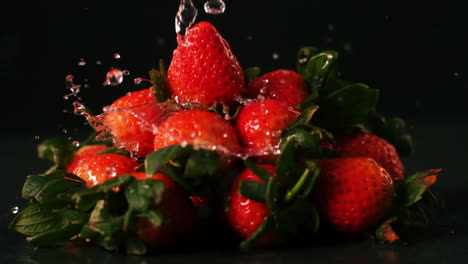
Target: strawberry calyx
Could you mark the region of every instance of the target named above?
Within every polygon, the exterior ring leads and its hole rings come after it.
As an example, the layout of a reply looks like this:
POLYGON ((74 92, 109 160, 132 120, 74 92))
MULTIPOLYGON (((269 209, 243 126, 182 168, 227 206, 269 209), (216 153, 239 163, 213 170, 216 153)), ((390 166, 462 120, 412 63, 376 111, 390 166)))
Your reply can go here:
POLYGON ((162 59, 159 62, 159 70, 155 69, 150 70, 149 73, 151 81, 152 84, 151 89, 153 92, 156 99, 156 102, 162 102, 166 101, 169 97, 169 91, 167 87, 167 73, 166 68, 162 59))
POLYGON ((395 190, 395 195, 393 203, 392 215, 379 226, 371 236, 377 241, 381 243, 390 243, 398 240, 401 234, 407 234, 410 229, 426 227, 429 223, 429 220, 426 211, 428 207, 440 207, 441 202, 437 196, 431 191, 430 187, 436 182, 438 175, 443 169, 430 169, 425 171, 417 172, 403 179, 394 182, 395 190))
POLYGON ((318 211, 312 204, 305 200, 305 198, 311 190, 319 172, 318 166, 314 162, 306 161, 301 168, 303 171, 300 175, 283 172, 277 164, 275 176, 271 175, 268 171, 248 159, 244 161, 245 166, 255 173, 263 182, 259 182, 247 180, 241 181, 239 187, 239 193, 243 196, 252 200, 265 203, 268 208, 270 213, 256 231, 248 238, 241 242, 240 247, 246 249, 254 246, 257 241, 270 234, 275 233, 279 233, 282 239, 290 239, 299 236, 303 230, 309 233, 318 231, 319 220, 318 211), (297 179, 291 180, 292 176, 297 176, 297 179))

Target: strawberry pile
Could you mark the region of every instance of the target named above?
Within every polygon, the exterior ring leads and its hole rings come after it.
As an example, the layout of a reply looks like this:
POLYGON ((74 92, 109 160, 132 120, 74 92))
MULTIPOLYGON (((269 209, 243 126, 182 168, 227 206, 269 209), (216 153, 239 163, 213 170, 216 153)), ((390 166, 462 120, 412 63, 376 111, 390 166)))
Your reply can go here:
POLYGON ((333 51, 319 51, 312 47, 302 48, 298 54, 296 70, 282 69, 262 74, 258 66, 243 70, 227 42, 210 23, 200 22, 182 35, 177 36, 178 43, 167 71, 164 65, 150 71, 151 87, 128 93, 104 108, 100 115, 86 116, 93 129, 91 135, 77 146, 62 138, 50 138, 38 146, 39 156, 55 163, 44 173, 27 177, 21 195, 30 202, 13 220, 9 227, 27 236, 31 243, 38 246, 49 246, 67 242, 98 245, 108 250, 124 250, 132 255, 167 249, 188 241, 198 241, 216 232, 218 239, 236 241, 242 248, 276 246, 292 242, 319 239, 323 236, 349 239, 369 236, 379 243, 392 242, 428 221, 424 211, 436 198, 429 188, 435 182, 440 169, 432 169, 410 174, 406 172, 400 157, 412 153, 411 138, 402 119, 385 116, 377 112, 378 90, 359 83, 351 83, 340 79, 336 69, 337 53, 333 51))

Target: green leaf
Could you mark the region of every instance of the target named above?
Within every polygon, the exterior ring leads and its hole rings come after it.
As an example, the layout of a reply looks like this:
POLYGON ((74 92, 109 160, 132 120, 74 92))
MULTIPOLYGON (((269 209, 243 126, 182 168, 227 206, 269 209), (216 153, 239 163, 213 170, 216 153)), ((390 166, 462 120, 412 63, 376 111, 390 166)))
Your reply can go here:
POLYGON ((77 148, 72 145, 71 142, 65 140, 61 138, 55 137, 56 138, 51 138, 43 141, 42 143, 38 145, 38 154, 39 158, 46 159, 54 162, 58 168, 63 169, 66 167, 72 158, 77 148))
POLYGON ((101 184, 85 190, 74 193, 71 197, 77 208, 80 210, 86 211, 90 209, 100 200, 106 197, 106 193, 113 192, 113 189, 122 187, 122 186, 127 184, 134 179, 132 175, 121 175, 111 179, 101 184))
POLYGON ((296 198, 305 199, 311 191, 320 171, 318 164, 312 161, 306 160, 305 163, 307 167, 304 171, 301 176, 296 183, 287 193, 285 197, 285 201, 291 201, 296 198))
POLYGON ((310 59, 311 58, 319 52, 315 47, 304 47, 300 49, 297 55, 297 63, 296 68, 297 66, 297 72, 302 75, 303 75, 306 68, 307 64, 310 59))
POLYGON ((265 202, 273 215, 277 212, 278 206, 282 201, 279 201, 279 197, 280 187, 277 180, 276 180, 272 177, 270 177, 267 182, 267 185, 265 195, 265 202))
POLYGON ((264 182, 267 183, 268 181, 272 176, 266 169, 260 166, 259 166, 249 159, 245 159, 244 161, 244 165, 249 169, 264 182))
POLYGON ((129 153, 129 152, 122 148, 118 148, 114 146, 101 151, 96 154, 117 154, 127 156, 131 155, 129 153))
POLYGON ((245 180, 240 182, 239 187, 239 194, 245 197, 258 202, 265 202, 266 189, 267 187, 265 183, 254 181, 249 180, 245 180))
POLYGON ((192 149, 189 145, 185 148, 179 145, 172 145, 174 146, 169 146, 158 150, 148 154, 145 159, 145 165, 147 177, 151 178, 158 170, 160 168, 166 164, 171 160, 178 159, 184 156, 187 156, 192 149))
POLYGON ((54 214, 61 216, 63 220, 62 225, 56 226, 54 230, 49 231, 35 236, 30 239, 30 241, 33 245, 42 246, 46 246, 53 245, 57 243, 65 241, 78 234, 87 220, 87 216, 74 210, 65 209, 65 210, 54 211, 54 214))
POLYGON ((309 202, 304 200, 296 200, 295 202, 281 209, 277 214, 275 218, 275 224, 277 229, 280 233, 286 237, 294 237, 301 234, 302 230, 309 232, 317 232, 319 225, 319 217, 317 209, 309 202))
POLYGON ((258 67, 252 67, 244 70, 244 75, 245 83, 247 84, 255 79, 260 76, 261 72, 261 69, 258 67))
POLYGON ((42 189, 34 196, 35 200, 45 207, 55 209, 62 208, 66 206, 72 202, 65 194, 68 192, 74 192, 81 189, 84 189, 85 187, 84 183, 72 180, 60 178, 50 181, 44 185, 42 189))
POLYGON ((169 93, 167 87, 167 83, 165 74, 165 67, 160 62, 160 65, 162 65, 160 70, 153 69, 149 71, 150 78, 154 89, 154 94, 157 102, 163 102, 167 100, 169 96, 169 93))
POLYGON ((289 182, 290 174, 294 173, 294 169, 296 165, 295 156, 295 137, 287 137, 285 141, 280 146, 281 154, 278 158, 276 162, 276 170, 275 174, 279 182, 284 184, 289 182))
POLYGON ((423 194, 427 191, 432 184, 434 184, 441 169, 432 169, 421 172, 418 172, 414 174, 409 176, 402 180, 395 183, 396 192, 397 196, 396 197, 398 206, 407 208, 418 202, 422 198, 423 194))
POLYGON ((306 123, 306 124, 310 123, 315 112, 318 110, 319 106, 312 106, 303 110, 299 116, 296 120, 296 123, 306 123))
POLYGON ((124 216, 124 230, 128 229, 127 228, 132 222, 136 213, 141 213, 145 214, 152 209, 153 203, 158 204, 162 200, 164 188, 164 184, 162 181, 149 179, 148 180, 138 181, 134 181, 126 188, 125 193, 126 198, 128 203, 128 209, 124 216))
POLYGON ((251 247, 255 244, 255 242, 271 233, 274 229, 275 227, 273 218, 271 216, 266 218, 262 225, 249 237, 245 240, 241 242, 240 247, 242 249, 247 249, 251 247))
POLYGON ((211 176, 215 175, 218 170, 219 160, 219 156, 217 152, 203 149, 198 150, 193 152, 189 157, 186 163, 184 177, 192 179, 201 179, 207 176, 211 176))
POLYGON ((153 227, 157 228, 161 226, 165 223, 166 220, 171 220, 169 219, 165 219, 161 211, 160 211, 156 209, 152 209, 139 214, 139 215, 137 216, 146 218, 153 226, 153 227))
POLYGON ((352 126, 367 121, 374 112, 378 99, 378 90, 369 88, 363 84, 356 83, 349 85, 330 94, 326 98, 322 98, 319 103, 321 108, 318 112, 320 123, 329 126, 339 128, 352 126))
POLYGON ((17 214, 13 220, 10 224, 10 228, 15 230, 20 233, 29 236, 34 236, 50 231, 54 230, 57 226, 61 226, 63 223, 63 219, 60 215, 54 214, 52 210, 45 208, 38 204, 32 204, 27 207, 17 214))
POLYGON ((318 53, 309 59, 305 68, 301 71, 304 78, 309 84, 311 90, 320 90, 326 78, 328 73, 338 58, 338 53, 334 51, 329 50, 318 53))
POLYGON ((55 175, 32 175, 28 176, 23 186, 22 191, 22 197, 25 199, 30 200, 28 199, 33 199, 45 185, 51 181, 55 180, 59 178, 55 175))

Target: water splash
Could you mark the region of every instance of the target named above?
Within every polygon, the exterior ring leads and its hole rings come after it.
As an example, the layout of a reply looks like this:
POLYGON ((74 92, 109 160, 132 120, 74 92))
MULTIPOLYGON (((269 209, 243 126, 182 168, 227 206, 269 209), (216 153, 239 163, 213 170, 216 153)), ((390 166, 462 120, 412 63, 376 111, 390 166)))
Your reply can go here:
POLYGON ((223 0, 207 0, 204 5, 204 9, 206 13, 215 15, 217 14, 221 14, 225 12, 226 6, 223 0))
POLYGON ((114 58, 116 59, 120 59, 121 57, 122 56, 118 53, 114 53, 114 58))
POLYGON ((78 85, 74 83, 74 76, 70 74, 66 76, 65 81, 66 88, 72 93, 65 95, 64 94, 64 99, 68 99, 70 96, 74 96, 76 97, 80 91, 81 87, 81 85, 78 85))
POLYGON ((15 206, 10 209, 10 210, 12 214, 17 214, 19 211, 19 207, 17 206, 15 206))
POLYGON ((102 84, 105 86, 110 86, 108 85, 115 86, 119 85, 123 82, 123 78, 124 74, 123 71, 117 68, 112 68, 114 69, 109 70, 106 75, 106 79, 104 83, 102 84))
POLYGON ((186 31, 192 26, 197 16, 198 12, 197 8, 195 6, 192 1, 193 0, 181 0, 180 3, 178 11, 175 18, 175 27, 176 33, 180 34, 185 35, 186 31))

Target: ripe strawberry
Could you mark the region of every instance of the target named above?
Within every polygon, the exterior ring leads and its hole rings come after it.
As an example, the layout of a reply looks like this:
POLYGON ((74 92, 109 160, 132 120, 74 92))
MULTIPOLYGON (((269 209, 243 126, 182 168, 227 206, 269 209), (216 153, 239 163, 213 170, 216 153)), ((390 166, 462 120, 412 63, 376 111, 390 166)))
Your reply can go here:
POLYGON ((83 179, 86 183, 86 187, 92 187, 101 184, 110 179, 118 176, 123 174, 127 174, 133 172, 138 163, 134 160, 125 156, 117 154, 100 154, 96 155, 91 155, 84 157, 78 162, 74 168, 71 168, 70 172, 78 176, 83 179))
POLYGON ((229 104, 233 102, 234 98, 240 96, 244 88, 244 80, 243 71, 236 58, 233 54, 229 45, 213 25, 207 22, 200 22, 190 29, 185 36, 177 35, 178 46, 174 51, 172 60, 168 69, 168 74, 167 81, 170 92, 175 100, 179 102, 194 102, 206 105, 210 105, 215 102, 229 104))
POLYGON ((137 157, 144 157, 153 150, 153 137, 154 139, 153 127, 162 116, 164 111, 157 104, 153 93, 148 89, 132 92, 115 101, 106 111, 103 118, 103 123, 105 128, 113 137, 116 146, 123 148, 137 157))
POLYGON ((241 142, 246 149, 247 147, 247 154, 258 157, 263 157, 260 159, 271 161, 271 157, 279 154, 279 145, 282 131, 294 122, 299 114, 281 101, 274 99, 269 99, 259 102, 252 102, 241 109, 237 117, 236 126, 241 142))
POLYGON ((375 226, 386 217, 388 217, 391 210, 393 194, 394 193, 393 182, 387 171, 371 158, 365 157, 353 157, 349 158, 338 158, 318 160, 321 170, 315 186, 313 196, 319 207, 323 221, 333 229, 341 233, 348 235, 357 235, 375 226))
POLYGON ((235 129, 231 124, 216 113, 198 109, 184 110, 170 116, 162 122, 158 127, 154 139, 154 151, 164 147, 172 145, 184 145, 191 144, 196 148, 198 147, 211 150, 215 150, 224 155, 229 156, 237 156, 241 149, 235 129))
MULTIPOLYGON (((254 201, 239 194, 239 186, 241 181, 247 180, 251 181, 262 182, 260 178, 251 171, 250 169, 246 168, 235 178, 231 187, 228 198, 228 207, 226 211, 226 217, 229 225, 241 239, 247 239, 262 225, 266 218, 271 213, 265 203, 254 201)), ((273 233, 257 241, 258 245, 269 245, 274 244, 279 241, 279 237, 273 233)), ((275 167, 271 165, 259 164, 274 176, 275 171, 275 167)))
POLYGON ((84 158, 93 155, 95 155, 100 152, 109 148, 107 145, 101 144, 96 144, 94 145, 86 145, 80 148, 74 155, 72 159, 69 163, 66 168, 66 171, 70 172, 74 170, 77 166, 78 163, 84 158))
MULTIPOLYGON (((147 219, 141 219, 138 223, 137 234, 145 243, 149 248, 156 249, 167 248, 167 247, 190 237, 189 235, 197 231, 199 221, 196 209, 187 195, 171 178, 161 173, 157 173, 151 178, 154 180, 161 180, 164 184, 164 191, 162 199, 158 205, 154 204, 153 206, 161 211, 167 222, 161 226, 156 228, 147 219)), ((136 172, 131 174, 138 180, 147 180, 146 173, 142 172, 136 172)))
POLYGON ((307 88, 307 84, 303 77, 294 71, 282 69, 267 73, 255 79, 246 86, 246 96, 253 99, 257 98, 276 99, 287 103, 288 106, 295 107, 299 105, 308 95, 307 88))
POLYGON ((360 156, 373 158, 378 163, 388 171, 393 180, 399 180, 404 178, 404 167, 394 146, 392 145, 384 139, 372 134, 360 133, 352 136, 340 137, 337 138, 336 152, 337 152, 339 156, 346 157, 355 157, 360 156))

